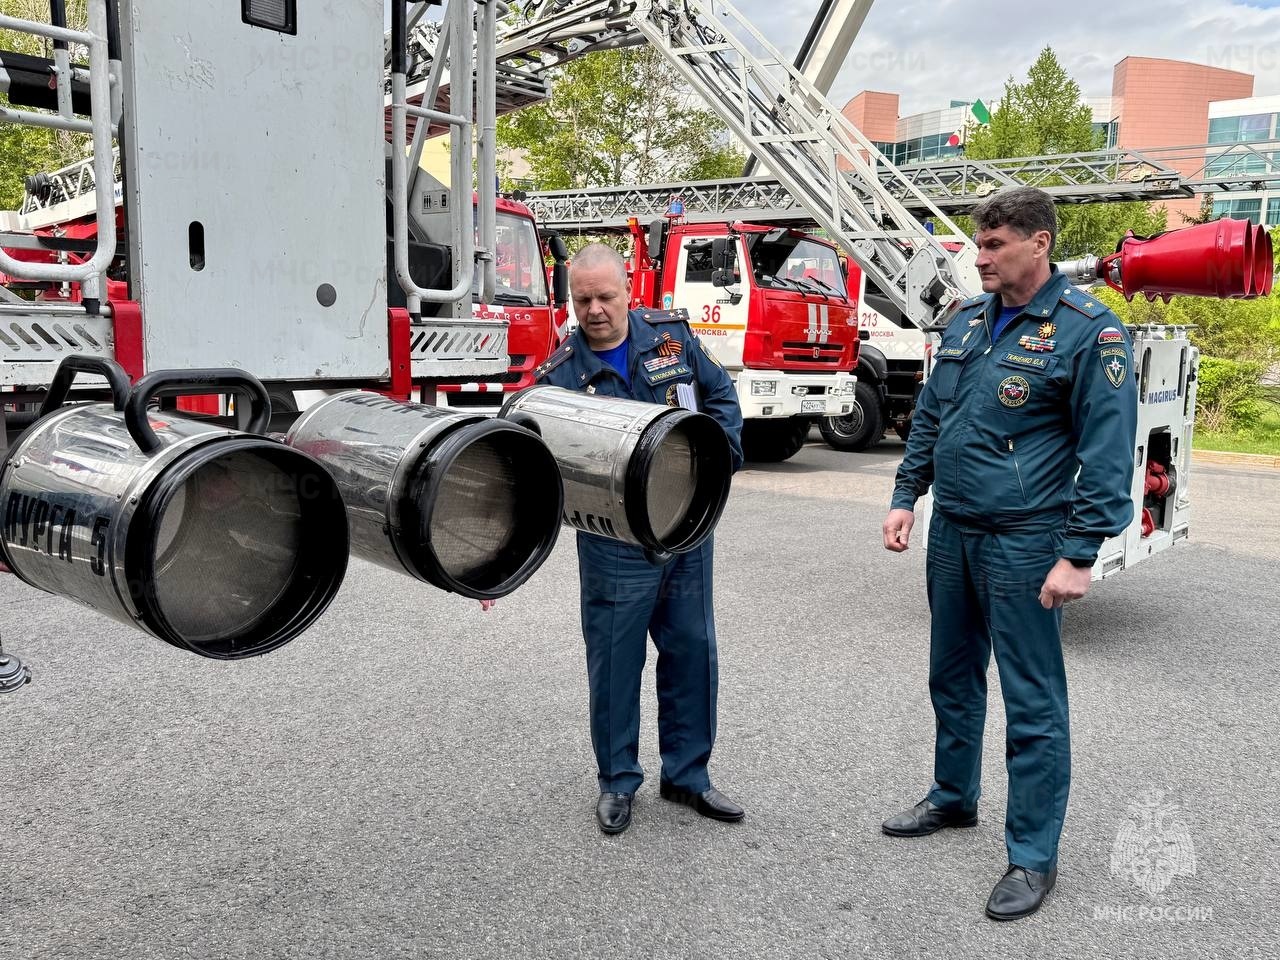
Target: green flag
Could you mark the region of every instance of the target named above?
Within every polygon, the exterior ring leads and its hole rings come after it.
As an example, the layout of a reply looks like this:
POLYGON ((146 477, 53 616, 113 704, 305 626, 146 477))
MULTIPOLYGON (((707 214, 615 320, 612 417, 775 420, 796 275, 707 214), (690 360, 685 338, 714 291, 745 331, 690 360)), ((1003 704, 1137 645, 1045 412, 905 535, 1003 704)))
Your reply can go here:
POLYGON ((976 100, 971 106, 971 112, 980 124, 989 124, 991 119, 990 113, 981 100, 976 100))

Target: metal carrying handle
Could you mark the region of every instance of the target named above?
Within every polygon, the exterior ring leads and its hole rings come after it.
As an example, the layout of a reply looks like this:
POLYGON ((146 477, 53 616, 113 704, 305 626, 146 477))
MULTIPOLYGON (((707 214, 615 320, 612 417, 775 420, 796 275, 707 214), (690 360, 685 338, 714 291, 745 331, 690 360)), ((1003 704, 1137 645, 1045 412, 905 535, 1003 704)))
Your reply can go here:
POLYGON ((147 404, 154 396, 183 396, 231 393, 248 398, 251 406, 250 416, 243 429, 247 432, 261 434, 267 430, 271 414, 271 403, 266 388, 255 376, 234 368, 209 368, 189 370, 161 370, 146 375, 135 384, 124 405, 124 421, 130 435, 144 453, 151 454, 162 446, 148 419, 147 404))
POLYGON ((130 381, 123 368, 116 361, 105 358, 86 355, 73 355, 65 358, 60 362, 39 412, 40 418, 60 408, 65 402, 77 373, 97 374, 106 378, 111 389, 113 406, 116 411, 123 411, 130 394, 130 381))

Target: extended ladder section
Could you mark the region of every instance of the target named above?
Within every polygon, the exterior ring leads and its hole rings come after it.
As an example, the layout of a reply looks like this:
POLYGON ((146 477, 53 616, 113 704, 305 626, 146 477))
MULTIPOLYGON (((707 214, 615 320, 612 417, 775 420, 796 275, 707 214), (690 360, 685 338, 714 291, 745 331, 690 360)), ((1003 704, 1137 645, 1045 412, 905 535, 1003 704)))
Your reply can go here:
POLYGON ((596 49, 634 44, 640 37, 654 46, 809 214, 864 270, 913 324, 927 327, 939 321, 950 306, 977 288, 974 247, 958 228, 880 153, 826 98, 729 3, 698 0, 641 0, 633 5, 592 2, 547 7, 547 15, 499 40, 500 55, 522 41, 542 54, 562 52, 560 60, 596 49), (922 227, 920 215, 933 219, 937 236, 922 227), (899 197, 911 197, 916 213, 907 207, 899 197), (884 177, 894 182, 896 189, 884 189, 884 177), (955 248, 950 254, 941 245, 943 239, 955 248), (729 24, 723 32, 716 27, 721 18, 729 24), (563 46, 569 38, 578 41, 575 47, 563 46))
MULTIPOLYGON (((1068 155, 986 161, 959 159, 912 164, 899 170, 936 207, 949 215, 963 214, 1000 188, 1025 184, 1043 189, 1061 204, 1187 199, 1198 191, 1176 170, 1150 158, 1149 151, 1111 150, 1068 155)), ((812 223, 807 207, 777 180, 763 176, 679 183, 665 183, 533 192, 526 201, 539 221, 550 229, 625 229, 628 217, 650 218, 664 216, 672 199, 678 197, 689 220, 751 220, 759 222, 812 223)), ((914 212, 924 210, 914 193, 906 191, 899 179, 881 171, 883 189, 900 191, 903 205, 914 212)), ((1274 176, 1280 185, 1280 168, 1274 176)))

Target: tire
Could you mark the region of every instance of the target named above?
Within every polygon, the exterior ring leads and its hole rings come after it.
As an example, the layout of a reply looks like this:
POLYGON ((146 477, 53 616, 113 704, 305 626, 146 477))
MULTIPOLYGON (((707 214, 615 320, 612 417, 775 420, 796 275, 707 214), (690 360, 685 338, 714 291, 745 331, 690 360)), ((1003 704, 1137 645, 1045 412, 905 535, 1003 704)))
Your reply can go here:
POLYGON ((295 413, 299 411, 294 397, 291 391, 274 389, 269 391, 269 396, 273 413, 295 413))
POLYGON ((824 440, 835 449, 855 452, 867 449, 879 442, 884 433, 884 414, 878 393, 871 385, 859 380, 856 385, 854 411, 846 416, 822 418, 819 422, 819 428, 824 440))
POLYGON ((785 461, 795 455, 806 443, 811 424, 811 419, 800 417, 773 419, 749 419, 744 422, 742 437, 744 457, 748 461, 773 463, 785 461))

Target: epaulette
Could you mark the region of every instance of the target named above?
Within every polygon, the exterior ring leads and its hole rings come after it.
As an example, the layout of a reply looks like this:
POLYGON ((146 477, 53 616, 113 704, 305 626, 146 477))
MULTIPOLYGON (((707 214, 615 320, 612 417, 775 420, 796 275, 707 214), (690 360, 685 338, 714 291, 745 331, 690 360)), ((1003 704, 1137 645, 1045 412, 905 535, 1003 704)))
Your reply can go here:
POLYGON ((1073 286, 1068 285, 1063 291, 1060 297, 1060 301, 1082 314, 1092 319, 1101 316, 1107 312, 1109 308, 1102 302, 1078 290, 1073 286))
POLYGON ((653 326, 672 323, 681 323, 688 327, 690 320, 689 311, 685 308, 677 308, 670 310, 643 310, 640 315, 644 322, 653 326))
POLYGON ((946 326, 948 327, 957 320, 967 311, 986 302, 988 295, 984 294, 978 296, 972 297, 960 302, 958 306, 953 307, 951 311, 944 321, 946 326))
POLYGON ((547 374, 568 360, 573 353, 573 346, 571 341, 567 341, 559 348, 545 361, 534 370, 534 380, 540 380, 547 374))

